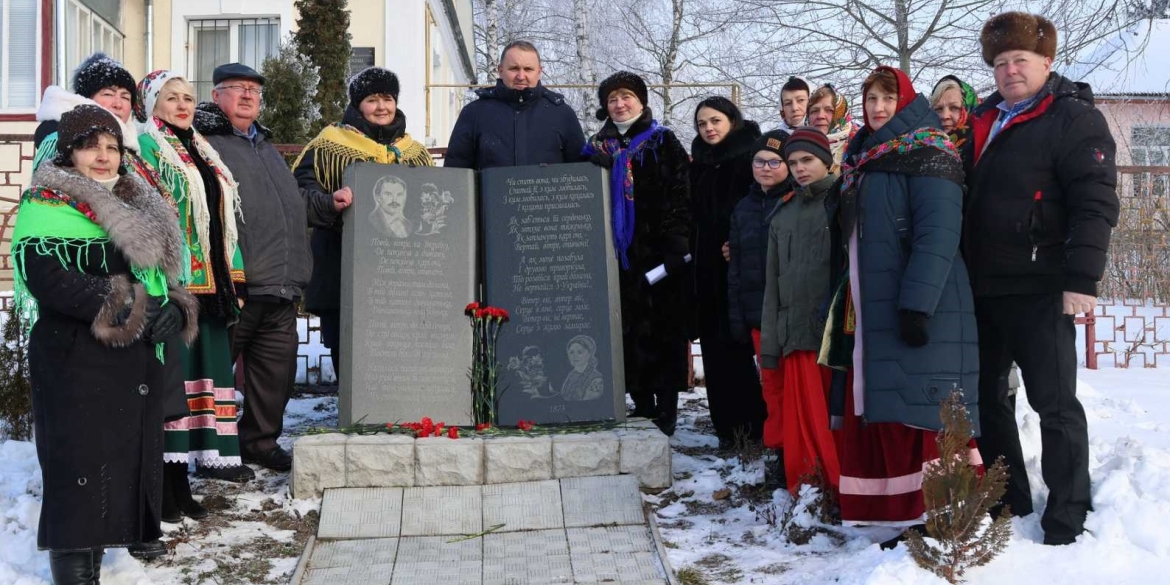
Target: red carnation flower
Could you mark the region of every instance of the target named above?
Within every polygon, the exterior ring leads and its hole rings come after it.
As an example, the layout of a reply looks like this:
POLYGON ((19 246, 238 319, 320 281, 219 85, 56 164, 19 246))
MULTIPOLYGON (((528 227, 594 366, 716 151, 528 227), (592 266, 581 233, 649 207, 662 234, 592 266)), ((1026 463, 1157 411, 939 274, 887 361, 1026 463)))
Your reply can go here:
POLYGON ((448 429, 448 437, 452 439, 459 439, 459 427, 452 427, 448 429))
POLYGON ((469 316, 473 316, 480 307, 480 303, 474 301, 470 303, 465 307, 465 315, 469 316))

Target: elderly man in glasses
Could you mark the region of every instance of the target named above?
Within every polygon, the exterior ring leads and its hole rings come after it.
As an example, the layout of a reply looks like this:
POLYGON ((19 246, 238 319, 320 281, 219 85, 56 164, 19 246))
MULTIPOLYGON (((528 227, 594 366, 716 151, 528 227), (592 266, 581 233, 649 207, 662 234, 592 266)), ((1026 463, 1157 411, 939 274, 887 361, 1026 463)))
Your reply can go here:
MULTIPOLYGON (((213 102, 199 104, 195 125, 221 156, 239 184, 241 215, 237 217, 240 244, 248 274, 239 298, 244 299, 232 337, 233 360, 243 357, 244 409, 238 426, 242 459, 279 472, 291 469, 291 455, 276 443, 283 430, 283 413, 293 390, 298 337, 296 326, 297 304, 310 277, 311 265, 306 226, 325 226, 349 201, 333 201, 332 196, 303 195, 285 160, 268 139, 268 132, 258 121, 265 78, 247 65, 234 63, 218 66, 213 73, 213 102)), ((200 475, 217 478, 218 469, 198 469, 200 475)))

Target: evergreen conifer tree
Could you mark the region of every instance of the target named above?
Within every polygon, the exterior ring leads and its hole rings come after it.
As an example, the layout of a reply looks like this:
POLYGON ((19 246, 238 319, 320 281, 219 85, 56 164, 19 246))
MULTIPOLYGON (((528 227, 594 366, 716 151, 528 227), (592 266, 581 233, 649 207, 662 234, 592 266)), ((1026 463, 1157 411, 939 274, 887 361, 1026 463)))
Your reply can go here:
POLYGON ((350 16, 346 0, 295 0, 294 7, 298 10, 297 31, 293 36, 298 49, 316 67, 319 77, 314 98, 320 118, 313 122, 310 132, 314 135, 327 125, 341 120, 347 100, 346 82, 351 51, 349 28, 350 16))
POLYGON ((906 544, 912 557, 922 567, 953 583, 959 583, 966 569, 986 564, 1007 546, 1011 534, 1010 511, 1005 509, 984 528, 990 510, 1004 494, 1007 477, 1006 465, 998 459, 980 476, 968 460, 969 442, 973 435, 972 425, 958 392, 953 392, 942 404, 941 414, 943 429, 938 438, 940 460, 924 470, 923 489, 926 511, 926 531, 931 540, 912 530, 906 531, 906 544))
POLYGON ((0 343, 0 426, 4 427, 2 436, 14 440, 28 440, 32 433, 31 388, 27 355, 27 342, 22 325, 13 308, 6 312, 4 321, 2 343, 0 343))
POLYGON ((260 118, 261 123, 271 131, 273 142, 281 144, 303 144, 308 141, 311 124, 320 117, 312 98, 316 91, 319 79, 316 69, 307 58, 298 52, 294 42, 282 42, 276 54, 264 60, 260 72, 267 79, 260 118))

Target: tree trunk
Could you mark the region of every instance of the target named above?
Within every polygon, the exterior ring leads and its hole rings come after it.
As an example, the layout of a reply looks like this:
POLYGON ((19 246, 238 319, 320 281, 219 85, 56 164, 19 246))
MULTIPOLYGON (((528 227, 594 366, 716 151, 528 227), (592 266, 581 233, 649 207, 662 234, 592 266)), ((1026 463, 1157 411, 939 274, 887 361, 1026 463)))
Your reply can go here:
POLYGON ((911 59, 912 53, 909 47, 909 18, 907 0, 895 0, 895 18, 897 34, 899 64, 899 68, 908 75, 913 75, 911 71, 911 59))
POLYGON ((586 0, 573 0, 576 49, 579 66, 580 77, 581 83, 592 84, 597 82, 596 72, 591 59, 592 55, 589 39, 588 4, 586 0))
POLYGON ((485 42, 487 67, 489 75, 498 68, 497 60, 500 52, 498 2, 497 0, 483 0, 484 4, 486 25, 485 28, 485 42))
POLYGON ((672 0, 672 21, 671 36, 661 64, 661 75, 664 88, 662 93, 663 103, 662 122, 669 125, 673 115, 674 103, 671 96, 671 85, 674 80, 674 74, 679 52, 679 43, 685 10, 684 0, 672 0))

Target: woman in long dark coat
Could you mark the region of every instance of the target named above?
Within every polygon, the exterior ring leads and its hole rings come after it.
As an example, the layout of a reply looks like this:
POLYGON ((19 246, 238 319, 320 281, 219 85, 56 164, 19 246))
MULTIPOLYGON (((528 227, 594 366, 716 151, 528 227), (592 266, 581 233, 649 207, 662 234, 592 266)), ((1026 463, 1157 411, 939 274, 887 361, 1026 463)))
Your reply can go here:
POLYGON ((588 141, 584 152, 594 163, 611 169, 614 236, 621 266, 620 283, 626 388, 635 402, 635 415, 654 419, 661 430, 670 436, 676 428, 678 393, 687 385, 687 335, 684 316, 690 311, 688 290, 690 278, 687 262, 691 224, 687 155, 673 132, 657 123, 647 105, 648 95, 646 83, 635 74, 622 71, 601 82, 598 92, 600 107, 596 118, 606 121, 601 130, 588 141), (646 277, 646 273, 664 265, 667 276, 652 284, 646 277))
MULTIPOLYGON (((822 364, 835 367, 835 385, 845 377, 844 392, 836 392, 831 410, 841 430, 838 446, 840 457, 840 510, 844 523, 912 526, 923 522, 925 512, 922 489, 923 469, 939 457, 936 439, 941 426, 940 403, 954 391, 960 391, 974 423, 978 422, 977 406, 978 354, 972 292, 959 246, 961 224, 963 172, 959 156, 925 97, 916 93, 909 78, 901 70, 882 66, 868 77, 863 87, 865 125, 849 143, 840 192, 830 192, 825 205, 829 209, 836 294, 828 322, 830 346, 822 349, 822 364)), ((979 459, 973 443, 969 454, 975 464, 979 459)))
POLYGON ((693 142, 690 175, 695 244, 695 279, 697 332, 702 348, 702 359, 711 418, 722 449, 731 449, 739 436, 752 441, 760 441, 766 408, 754 361, 753 344, 736 341, 730 332, 727 277, 728 265, 723 249, 729 240, 730 218, 735 205, 747 194, 754 180, 751 169, 754 142, 761 135, 756 122, 745 120, 737 106, 725 97, 710 97, 699 103, 694 118, 697 135, 693 142))
POLYGON ((175 210, 138 176, 119 169, 123 150, 120 126, 110 113, 95 105, 82 105, 62 115, 58 129, 57 158, 42 163, 21 200, 13 245, 16 309, 31 328, 29 350, 35 435, 44 487, 37 546, 49 550, 53 579, 58 585, 98 583, 103 549, 151 541, 160 537, 164 389, 177 362, 164 359, 167 344, 192 341, 198 316, 194 299, 177 284, 183 256, 175 210))

